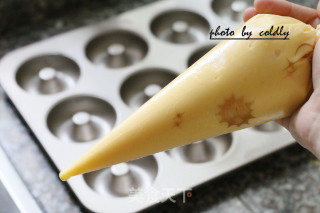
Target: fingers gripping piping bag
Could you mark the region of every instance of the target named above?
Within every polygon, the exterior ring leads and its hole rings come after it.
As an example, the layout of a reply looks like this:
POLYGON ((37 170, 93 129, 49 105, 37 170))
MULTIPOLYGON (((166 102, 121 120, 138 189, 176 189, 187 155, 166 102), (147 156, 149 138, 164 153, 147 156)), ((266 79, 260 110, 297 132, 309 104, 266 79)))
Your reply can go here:
MULTIPOLYGON (((257 15, 245 23, 247 31, 252 31, 252 38, 258 38, 260 32, 270 30, 271 27, 284 26, 283 31, 289 33, 288 40, 227 40, 220 43, 159 92, 96 144, 68 168, 59 174, 62 180, 66 180, 72 176, 96 170, 122 162, 131 160, 207 138, 220 135, 288 116, 306 101, 312 90, 311 75, 311 60, 314 46, 318 38, 317 31, 312 27, 293 18, 273 15, 257 15)), ((234 37, 241 37, 242 25, 235 33, 234 37)), ((266 38, 285 38, 281 35, 270 36, 266 38)))

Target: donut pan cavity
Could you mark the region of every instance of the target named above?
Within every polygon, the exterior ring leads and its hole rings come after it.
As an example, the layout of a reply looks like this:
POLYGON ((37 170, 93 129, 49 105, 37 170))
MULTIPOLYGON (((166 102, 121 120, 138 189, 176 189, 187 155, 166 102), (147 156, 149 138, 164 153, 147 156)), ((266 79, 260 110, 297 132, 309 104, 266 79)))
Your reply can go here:
MULTIPOLYGON (((220 25, 236 29, 241 23, 235 14, 239 13, 244 4, 249 4, 253 1, 191 0, 169 0, 155 3, 125 13, 104 22, 74 30, 13 51, 5 56, 0 63, 0 80, 3 88, 58 169, 61 170, 65 168, 135 110, 219 42, 209 40, 209 30, 220 25)), ((139 159, 112 166, 108 168, 71 178, 67 183, 84 206, 94 212, 135 212, 159 203, 156 199, 139 202, 131 202, 139 196, 150 196, 153 191, 162 192, 158 201, 167 197, 166 189, 173 189, 175 195, 186 189, 190 190, 197 185, 210 180, 288 145, 295 142, 289 133, 272 121, 262 125, 220 136, 199 141, 139 159)))

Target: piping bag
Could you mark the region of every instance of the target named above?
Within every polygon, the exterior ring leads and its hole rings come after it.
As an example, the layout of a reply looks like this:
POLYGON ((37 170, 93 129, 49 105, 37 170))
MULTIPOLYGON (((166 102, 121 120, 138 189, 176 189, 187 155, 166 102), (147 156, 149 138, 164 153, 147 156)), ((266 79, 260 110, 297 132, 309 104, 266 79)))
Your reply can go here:
POLYGON ((319 37, 316 29, 294 18, 274 15, 261 14, 255 16, 245 23, 235 31, 234 38, 243 38, 241 33, 245 24, 247 31, 252 31, 252 37, 247 40, 226 40, 221 42, 180 75, 149 100, 130 116, 115 128, 59 175, 62 180, 66 180, 73 176, 104 168, 116 164, 132 160, 197 141, 231 132, 289 116, 301 106, 308 98, 312 92, 311 61, 314 47, 319 37), (275 29, 283 26, 283 32, 290 32, 285 41, 283 35, 277 34, 261 36, 261 32, 270 31, 271 26, 275 29), (251 38, 261 38, 255 40, 251 38))

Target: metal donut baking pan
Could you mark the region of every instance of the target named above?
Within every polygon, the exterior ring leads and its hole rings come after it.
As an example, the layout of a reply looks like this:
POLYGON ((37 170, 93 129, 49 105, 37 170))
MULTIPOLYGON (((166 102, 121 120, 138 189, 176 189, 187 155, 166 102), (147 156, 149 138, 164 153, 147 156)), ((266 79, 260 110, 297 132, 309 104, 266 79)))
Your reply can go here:
MULTIPOLYGON (((64 168, 83 153, 124 119, 210 49, 216 45, 218 41, 209 41, 209 30, 217 25, 235 28, 241 24, 241 14, 247 6, 253 4, 253 0, 201 0, 168 0, 154 3, 122 14, 97 24, 80 28, 15 50, 6 55, 0 62, 0 78, 2 86, 11 100, 58 169, 64 168)), ((179 147, 129 162, 122 163, 105 169, 74 177, 67 182, 82 204, 92 212, 135 212, 159 203, 156 199, 146 199, 137 203, 136 198, 156 196, 152 194, 155 190, 176 189, 170 194, 175 195, 221 175, 295 142, 289 133, 274 122, 269 123, 179 147)), ((167 194, 160 194, 159 200, 166 199, 167 194)))

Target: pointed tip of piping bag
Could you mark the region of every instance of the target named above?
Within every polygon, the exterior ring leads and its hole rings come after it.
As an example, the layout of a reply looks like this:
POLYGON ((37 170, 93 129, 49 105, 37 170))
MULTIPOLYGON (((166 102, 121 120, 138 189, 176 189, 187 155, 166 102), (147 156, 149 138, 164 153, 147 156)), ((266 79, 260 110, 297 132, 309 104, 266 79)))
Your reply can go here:
POLYGON ((77 175, 87 172, 88 171, 83 171, 78 167, 82 165, 78 163, 74 163, 70 165, 70 166, 63 170, 59 173, 59 177, 62 181, 66 181, 70 178, 77 175))
POLYGON ((89 172, 90 171, 84 170, 82 168, 83 165, 82 162, 78 160, 79 161, 76 161, 68 167, 60 172, 59 174, 59 178, 63 181, 67 181, 70 178, 77 175, 82 174, 89 172))
POLYGON ((68 175, 68 174, 65 170, 59 173, 59 177, 62 181, 66 181, 72 176, 68 175))

